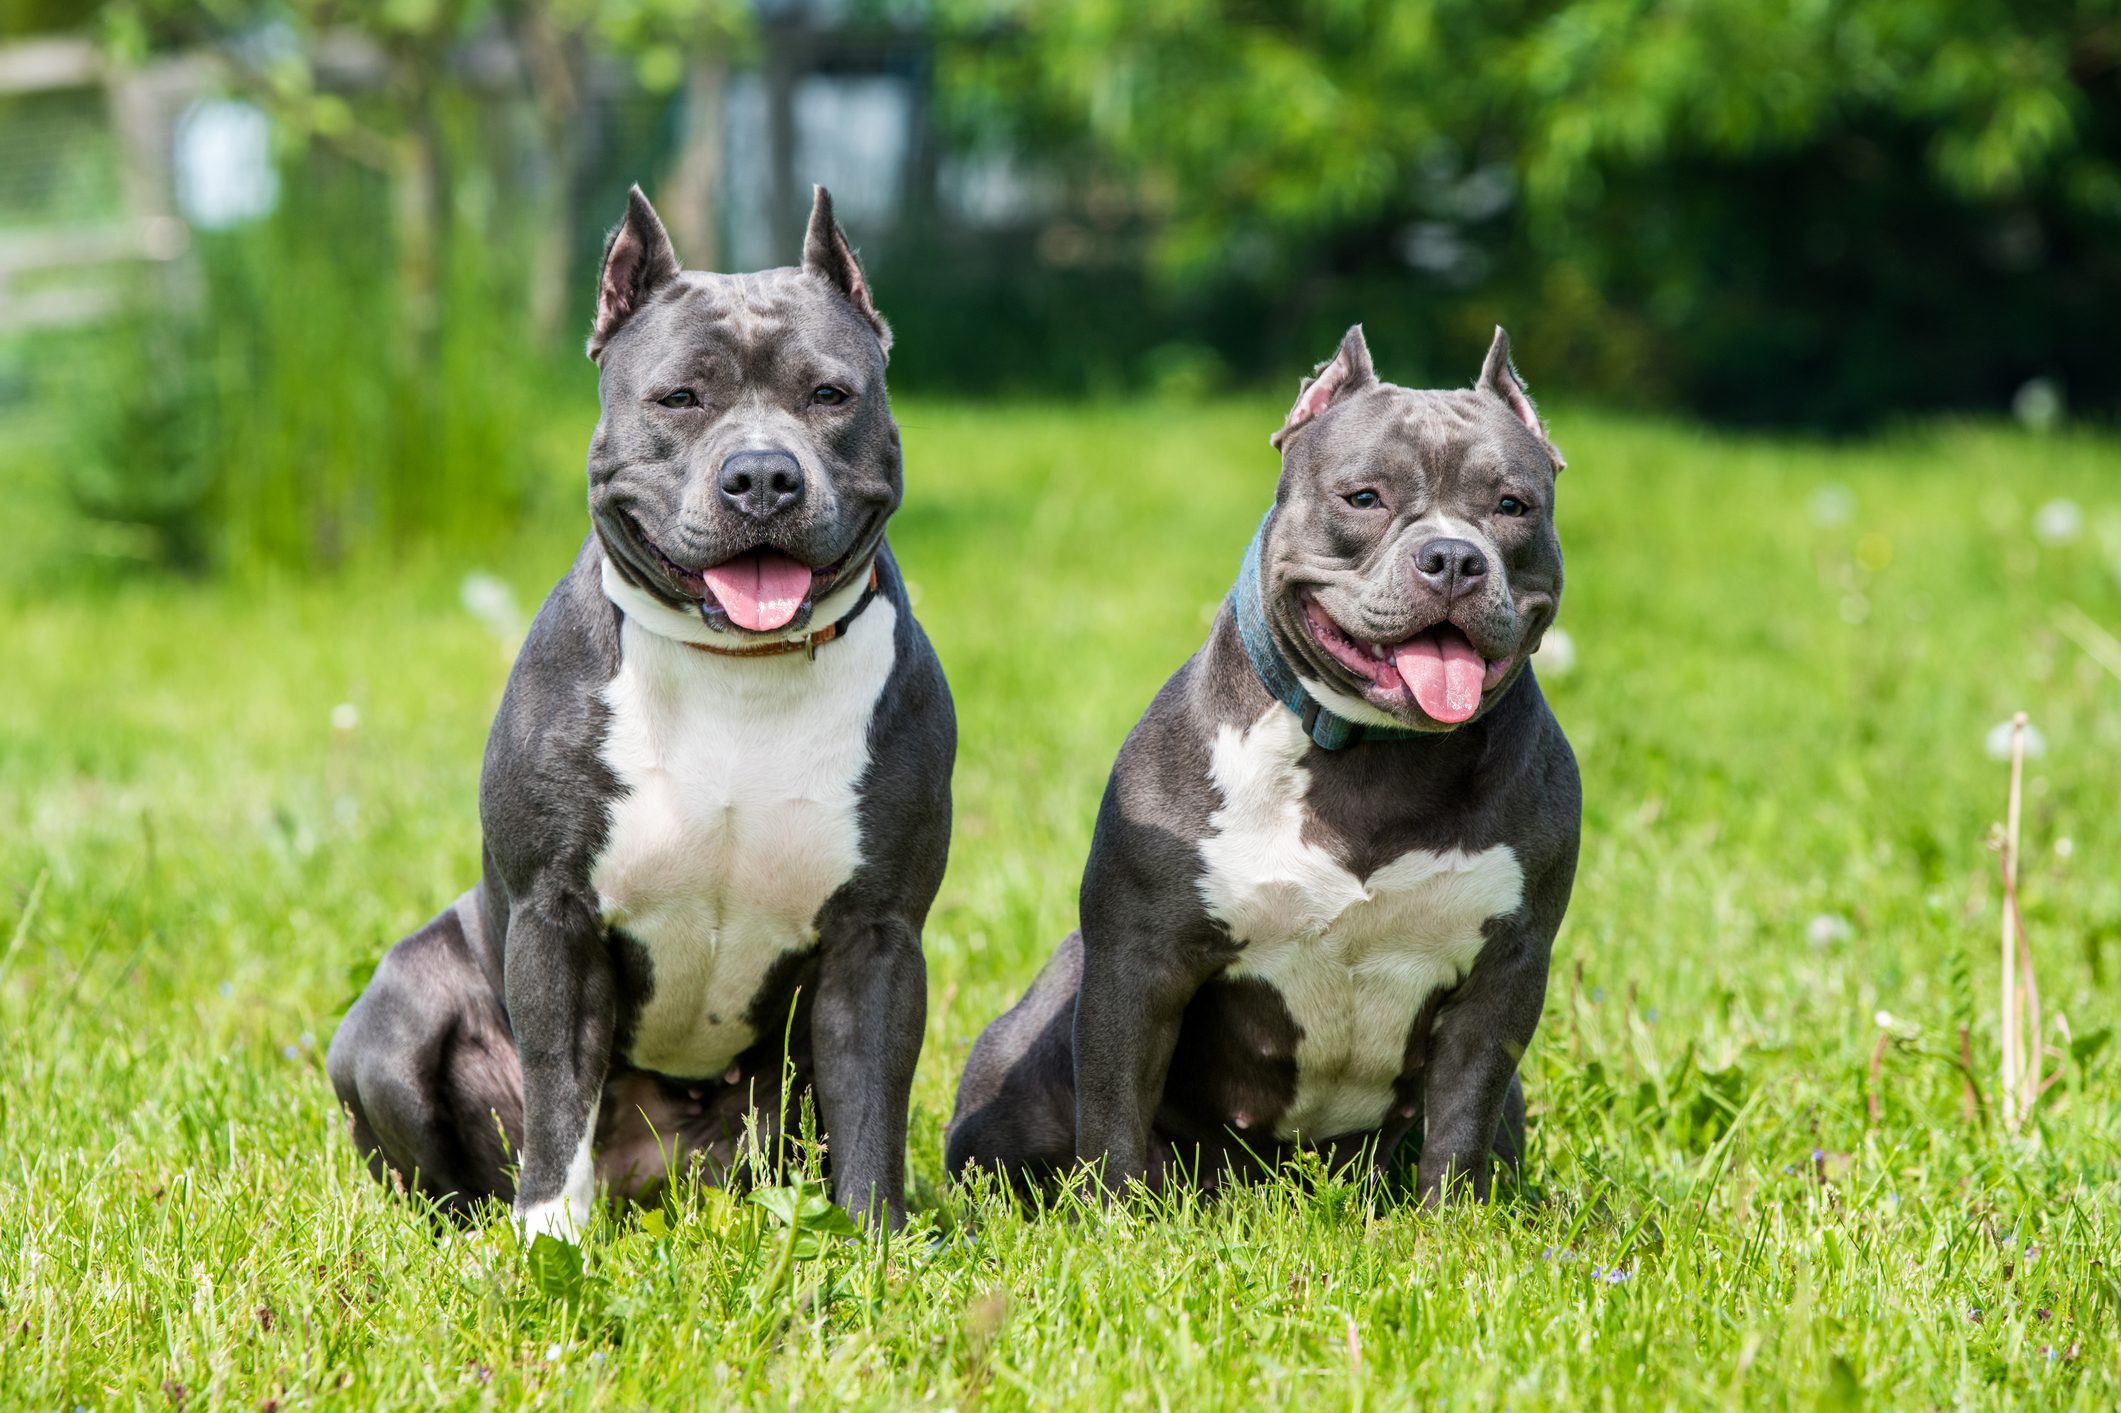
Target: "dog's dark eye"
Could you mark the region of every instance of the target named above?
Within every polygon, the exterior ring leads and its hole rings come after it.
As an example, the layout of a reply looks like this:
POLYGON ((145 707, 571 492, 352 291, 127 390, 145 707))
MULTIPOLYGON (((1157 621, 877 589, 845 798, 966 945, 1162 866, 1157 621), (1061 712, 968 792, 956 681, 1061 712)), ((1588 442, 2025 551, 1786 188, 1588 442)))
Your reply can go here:
POLYGON ((1358 509, 1367 509, 1374 508, 1381 504, 1381 497, 1373 490, 1364 489, 1343 497, 1350 505, 1358 509))
POLYGON ((812 394, 813 402, 822 405, 835 405, 843 402, 847 396, 845 391, 833 385, 819 385, 812 394))
POLYGON ((1499 512, 1504 515, 1514 517, 1520 517, 1527 513, 1528 506, 1516 497, 1506 496, 1501 499, 1498 508, 1499 512))
POLYGON ((687 408, 696 406, 699 400, 691 389, 677 389, 658 399, 660 405, 671 408, 687 408))

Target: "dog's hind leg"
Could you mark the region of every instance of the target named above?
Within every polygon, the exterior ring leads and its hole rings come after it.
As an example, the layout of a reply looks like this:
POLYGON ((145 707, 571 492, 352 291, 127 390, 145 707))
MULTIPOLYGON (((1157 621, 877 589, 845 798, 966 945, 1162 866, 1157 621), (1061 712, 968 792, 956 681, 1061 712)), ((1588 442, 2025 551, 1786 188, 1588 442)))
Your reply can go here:
POLYGON ((379 1180, 395 1179, 427 1197, 452 1216, 463 1217, 485 1197, 507 1199, 514 1189, 508 1166, 521 1135, 522 1085, 519 1057, 502 1009, 470 940, 479 925, 476 889, 391 949, 333 1037, 326 1064, 331 1081, 350 1118, 353 1139, 379 1180))
POLYGON ((954 1178, 975 1170, 995 1171, 1022 1195, 1031 1195, 1068 1169, 1075 1159, 1075 1108, 1073 1038, 1075 1002, 1082 971, 1082 946, 1079 932, 1067 937, 1019 1003, 988 1026, 973 1046, 958 1092, 954 1114, 946 1136, 946 1167, 954 1178))

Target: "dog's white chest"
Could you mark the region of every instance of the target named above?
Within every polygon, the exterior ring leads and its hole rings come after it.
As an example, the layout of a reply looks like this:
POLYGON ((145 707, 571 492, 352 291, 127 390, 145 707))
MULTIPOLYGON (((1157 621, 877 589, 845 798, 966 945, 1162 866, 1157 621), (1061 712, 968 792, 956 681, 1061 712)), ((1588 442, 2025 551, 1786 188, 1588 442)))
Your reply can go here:
POLYGON ((637 1018, 627 1059, 637 1066, 686 1078, 717 1074, 758 1037, 748 1010, 776 960, 816 944, 818 911, 861 864, 858 786, 867 765, 869 723, 892 666, 895 608, 881 598, 812 661, 803 653, 743 659, 710 654, 624 620, 621 667, 604 692, 610 715, 602 756, 622 788, 610 807, 606 841, 590 872, 605 921, 646 950, 653 987, 637 1018))
POLYGON ((1279 992, 1301 1031, 1297 1049, 1297 1094, 1277 1125, 1277 1137, 1323 1139, 1376 1128, 1384 1121, 1405 1063, 1407 1033, 1424 1000, 1462 979, 1485 943, 1484 923, 1522 905, 1524 874, 1513 850, 1500 844, 1478 852, 1412 850, 1359 879, 1330 854, 1303 839, 1310 775, 1299 763, 1308 744, 1294 715, 1277 704, 1245 731, 1224 725, 1212 749, 1211 778, 1221 800, 1201 848, 1207 866, 1199 885, 1207 908, 1244 948, 1225 974, 1263 979, 1279 992))

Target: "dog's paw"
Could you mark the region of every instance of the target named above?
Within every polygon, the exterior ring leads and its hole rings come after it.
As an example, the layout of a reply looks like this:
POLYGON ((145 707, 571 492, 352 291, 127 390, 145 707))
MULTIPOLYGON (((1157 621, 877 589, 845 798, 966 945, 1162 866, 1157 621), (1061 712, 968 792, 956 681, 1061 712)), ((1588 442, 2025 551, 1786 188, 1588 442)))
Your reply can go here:
POLYGON ((587 1201, 576 1202, 570 1196, 563 1196, 517 1207, 515 1221, 522 1245, 527 1249, 542 1235, 578 1246, 589 1225, 591 1204, 587 1201))

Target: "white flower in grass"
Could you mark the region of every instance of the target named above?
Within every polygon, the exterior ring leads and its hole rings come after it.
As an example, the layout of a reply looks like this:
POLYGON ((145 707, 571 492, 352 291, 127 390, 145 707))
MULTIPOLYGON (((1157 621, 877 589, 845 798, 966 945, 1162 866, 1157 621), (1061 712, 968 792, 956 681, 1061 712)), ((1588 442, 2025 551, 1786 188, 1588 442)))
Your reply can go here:
POLYGON ((360 721, 360 712, 355 704, 349 702, 336 705, 330 712, 330 724, 336 730, 343 733, 349 733, 358 728, 360 721))
POLYGON ((2084 514, 2076 502, 2066 498, 2057 498, 2044 503, 2035 513, 2033 526, 2036 537, 2044 544, 2051 546, 2065 545, 2079 538, 2084 530, 2084 514))
POLYGON ((505 581, 486 571, 474 571, 465 575, 460 587, 460 602, 466 611, 483 625, 505 646, 512 646, 521 639, 524 631, 524 619, 511 588, 505 581))
MULTIPOLYGON (((2006 720, 1999 723, 1988 732, 1985 739, 1985 751, 1990 758, 1999 761, 2007 761, 2011 758, 2013 721, 2006 720)), ((2024 747, 2027 758, 2037 758, 2046 754, 2045 736, 2029 722, 2024 729, 2025 733, 2024 747)))
POLYGON ((2061 386, 2053 378, 2035 377, 2022 384, 2012 398, 2012 415, 2027 429, 2037 432, 2047 432, 2060 423, 2066 409, 2061 386))
POLYGON ((1822 950, 1837 944, 1845 942, 1853 935, 1853 928, 1847 918, 1835 913, 1820 913, 1811 918, 1806 925, 1806 939, 1813 948, 1822 950))
POLYGON ((1574 670, 1577 662, 1577 653, 1571 636, 1558 626, 1548 628, 1532 659, 1535 669, 1542 675, 1554 678, 1566 676, 1574 670))
POLYGON ((1846 488, 1839 485, 1827 485, 1815 492, 1810 501, 1810 511, 1815 521, 1822 525, 1839 525, 1847 522, 1853 517, 1855 509, 1854 497, 1846 488))

